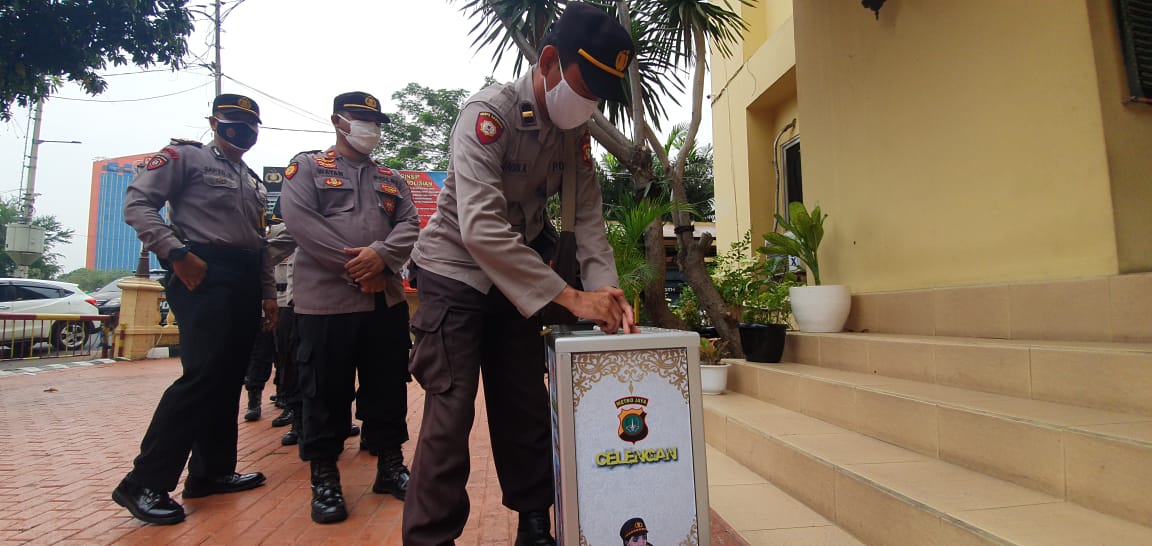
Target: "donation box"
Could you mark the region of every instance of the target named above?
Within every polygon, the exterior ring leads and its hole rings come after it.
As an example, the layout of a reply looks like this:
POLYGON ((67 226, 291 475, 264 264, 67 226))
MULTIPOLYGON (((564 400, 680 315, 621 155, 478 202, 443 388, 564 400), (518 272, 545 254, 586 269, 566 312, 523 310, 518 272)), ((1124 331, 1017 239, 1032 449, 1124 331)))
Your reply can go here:
POLYGON ((566 546, 620 546, 623 536, 647 535, 647 541, 660 546, 709 544, 710 526, 698 355, 699 339, 695 332, 645 328, 639 334, 606 335, 597 330, 570 330, 555 326, 547 338, 556 496, 555 511, 558 544, 566 546))

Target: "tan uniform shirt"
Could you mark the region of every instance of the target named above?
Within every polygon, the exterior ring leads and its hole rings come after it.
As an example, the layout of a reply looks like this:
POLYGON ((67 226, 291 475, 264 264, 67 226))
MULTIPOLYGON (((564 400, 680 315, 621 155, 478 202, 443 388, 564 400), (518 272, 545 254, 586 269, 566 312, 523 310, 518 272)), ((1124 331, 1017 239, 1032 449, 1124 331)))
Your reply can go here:
MULTIPOLYGON (((532 315, 557 296, 566 285, 527 244, 541 234, 548 219, 545 208, 548 197, 560 191, 563 168, 563 132, 539 116, 530 73, 514 82, 492 86, 471 97, 463 108, 451 135, 451 155, 444 187, 439 194, 437 210, 419 236, 411 257, 420 268, 461 281, 486 294, 494 283, 526 317, 532 315)), ((575 234, 578 244, 577 255, 584 287, 591 290, 618 284, 613 254, 606 238, 602 214, 602 196, 592 167, 590 144, 584 129, 574 130, 582 132, 583 151, 578 151, 575 234)))
MULTIPOLYGON (((266 191, 245 163, 233 163, 214 145, 173 139, 170 145, 148 160, 144 169, 127 188, 124 210, 125 221, 135 229, 146 249, 165 260, 171 250, 185 245, 184 241, 238 248, 259 249, 264 246, 264 218, 266 191), (169 204, 170 226, 158 213, 165 203, 169 204), (184 240, 177 233, 179 229, 184 240)), ((263 297, 274 298, 275 292, 271 277, 264 278, 263 297)))
POLYGON ((375 295, 362 293, 343 268, 353 256, 343 253, 343 248, 372 247, 386 264, 387 285, 384 292, 387 304, 392 306, 404 301, 403 287, 399 272, 407 260, 419 231, 419 218, 407 184, 399 174, 370 160, 356 164, 340 155, 332 148, 325 152, 298 153, 286 170, 284 187, 280 203, 285 225, 296 242, 293 295, 295 312, 305 314, 338 314, 374 310, 375 295))

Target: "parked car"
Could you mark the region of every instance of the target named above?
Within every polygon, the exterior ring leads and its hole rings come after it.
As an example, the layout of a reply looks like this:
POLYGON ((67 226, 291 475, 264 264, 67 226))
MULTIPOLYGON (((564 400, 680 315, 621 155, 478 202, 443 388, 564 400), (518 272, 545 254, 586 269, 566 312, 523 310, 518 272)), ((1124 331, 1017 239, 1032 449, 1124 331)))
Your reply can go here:
MULTIPOLYGON (((126 277, 122 277, 112 281, 91 294, 95 300, 100 314, 105 315, 116 315, 120 312, 122 291, 118 284, 133 277, 130 276, 126 277)), ((160 305, 161 323, 166 322, 169 308, 167 300, 161 300, 160 305)), ((163 270, 152 270, 149 277, 153 280, 159 280, 167 273, 163 270)))
MULTIPOLYGON (((20 278, 1 278, 0 283, 0 313, 13 314, 61 314, 98 315, 96 300, 84 292, 75 284, 63 282, 20 278)), ((0 320, 0 343, 12 348, 14 353, 25 355, 37 342, 46 341, 59 350, 74 350, 82 348, 89 334, 97 329, 97 324, 90 321, 62 321, 0 320)))

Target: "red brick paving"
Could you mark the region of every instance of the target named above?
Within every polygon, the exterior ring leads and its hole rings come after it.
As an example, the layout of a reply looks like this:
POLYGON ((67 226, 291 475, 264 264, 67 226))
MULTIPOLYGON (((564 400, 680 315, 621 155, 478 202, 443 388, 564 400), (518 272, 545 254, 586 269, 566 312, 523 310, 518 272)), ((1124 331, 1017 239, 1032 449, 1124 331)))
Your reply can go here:
MULTIPOLYGON (((180 374, 177 360, 167 359, 73 368, 30 375, 0 377, 0 544, 340 544, 400 544, 401 500, 370 492, 375 473, 375 458, 359 451, 357 438, 350 438, 340 461, 343 487, 351 517, 344 523, 321 526, 309 520, 310 491, 307 465, 298 459, 295 447, 281 447, 279 440, 285 428, 270 428, 270 420, 280 411, 266 402, 263 419, 250 423, 240 421, 238 471, 261 471, 268 476, 268 484, 252 491, 182 501, 179 486, 173 494, 189 514, 186 522, 172 526, 152 526, 136 520, 109 498, 112 490, 128 470, 160 394, 180 374)), ((516 515, 501 504, 500 489, 491 459, 485 412, 480 400, 472 438, 472 472, 468 485, 473 508, 459 545, 508 545, 515 540, 516 515)), ((405 459, 410 461, 419 429, 424 393, 414 382, 409 389, 409 426, 412 439, 405 446, 405 459)), ((741 538, 714 516, 712 544, 743 544, 741 538)))

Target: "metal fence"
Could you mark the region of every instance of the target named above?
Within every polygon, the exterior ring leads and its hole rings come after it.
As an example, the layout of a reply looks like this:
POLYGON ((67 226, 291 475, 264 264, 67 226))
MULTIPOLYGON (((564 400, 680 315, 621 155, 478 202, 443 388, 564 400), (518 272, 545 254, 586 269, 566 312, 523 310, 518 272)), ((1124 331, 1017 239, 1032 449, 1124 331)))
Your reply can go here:
POLYGON ((89 356, 105 358, 110 354, 114 341, 112 333, 114 315, 36 314, 10 314, 0 313, 0 360, 37 358, 38 359, 89 356))

